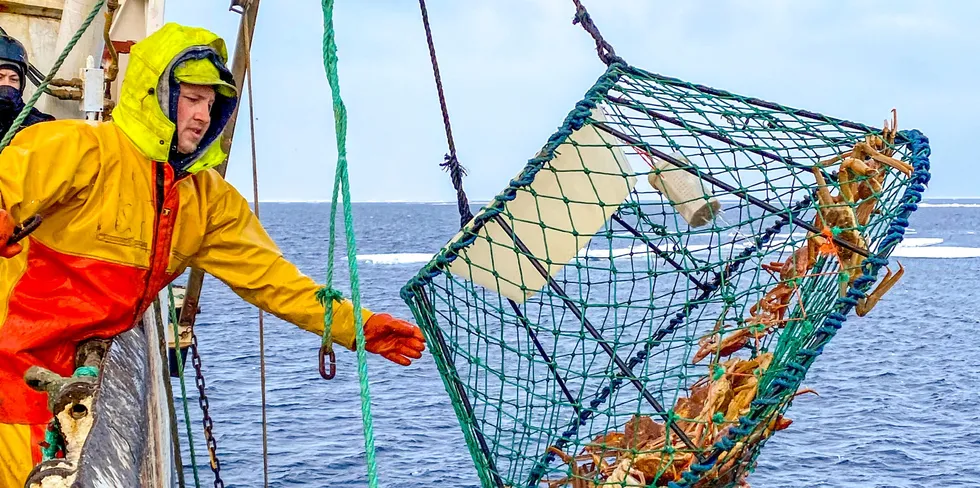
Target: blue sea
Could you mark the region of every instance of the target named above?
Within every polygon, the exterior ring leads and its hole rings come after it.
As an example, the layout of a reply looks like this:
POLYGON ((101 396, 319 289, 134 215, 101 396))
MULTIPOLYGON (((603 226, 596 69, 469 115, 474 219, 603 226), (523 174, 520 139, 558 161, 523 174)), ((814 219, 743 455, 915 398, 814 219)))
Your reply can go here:
MULTIPOLYGON (((767 442, 750 482, 753 487, 980 487, 980 341, 980 200, 930 200, 912 215, 906 242, 894 255, 906 266, 905 277, 866 318, 849 320, 810 371, 804 385, 820 393, 799 397, 787 414, 793 425, 767 442)), ((316 368, 319 338, 266 314, 265 329, 270 486, 368 486, 355 353, 338 350, 338 373, 334 381, 321 380, 316 368)), ((379 480, 386 487, 478 486, 478 480, 448 397, 431 356, 405 369, 374 356, 368 362, 379 480)), ((218 280, 207 277, 197 329, 223 479, 226 486, 261 486, 263 478, 258 330, 258 310, 238 298, 218 280)), ((455 204, 354 204, 362 297, 369 308, 409 319, 410 313, 398 290, 458 229, 455 204)), ((326 274, 329 203, 265 203, 260 207, 263 222, 284 253, 306 273, 323 282, 326 274)), ((213 476, 209 468, 193 381, 188 383, 195 446, 202 486, 212 486, 213 476)), ((336 287, 349 291, 345 249, 338 250, 336 287)), ((181 422, 185 465, 189 456, 181 422)), ((186 468, 188 483, 194 483, 190 467, 186 468)))

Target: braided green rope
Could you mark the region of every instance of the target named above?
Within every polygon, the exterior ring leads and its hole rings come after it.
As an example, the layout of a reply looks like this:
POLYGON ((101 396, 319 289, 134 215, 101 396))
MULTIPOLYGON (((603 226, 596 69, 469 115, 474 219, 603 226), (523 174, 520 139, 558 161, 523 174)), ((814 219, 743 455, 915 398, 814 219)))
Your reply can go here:
MULTIPOLYGON (((324 20, 323 54, 326 73, 331 90, 335 122, 338 158, 331 213, 331 237, 330 242, 331 256, 328 262, 328 289, 332 286, 335 213, 337 204, 338 185, 342 191, 344 218, 355 327, 359 379, 369 484, 371 488, 376 488, 378 484, 369 388, 367 374, 365 340, 361 310, 358 271, 356 259, 356 248, 347 164, 346 147, 347 119, 346 109, 340 95, 337 61, 337 50, 333 22, 333 0, 323 0, 322 4, 324 20)), ((325 325, 331 322, 332 306, 325 306, 325 325)), ((325 334, 330 333, 325 328, 325 334)))
POLYGON ((173 327, 176 360, 181 389, 181 397, 183 406, 185 425, 188 439, 188 443, 194 478, 196 487, 200 488, 200 479, 195 454, 190 417, 185 384, 183 360, 181 356, 180 345, 180 338, 178 324, 179 320, 176 314, 176 310, 172 285, 168 285, 169 313, 171 323, 173 327))
POLYGON ((38 87, 35 92, 18 115, 14 120, 10 128, 0 143, 0 150, 6 147, 15 135, 18 129, 36 104, 42 93, 44 93, 50 83, 55 76, 67 57, 104 5, 107 0, 98 0, 92 10, 66 46, 47 75, 38 87))

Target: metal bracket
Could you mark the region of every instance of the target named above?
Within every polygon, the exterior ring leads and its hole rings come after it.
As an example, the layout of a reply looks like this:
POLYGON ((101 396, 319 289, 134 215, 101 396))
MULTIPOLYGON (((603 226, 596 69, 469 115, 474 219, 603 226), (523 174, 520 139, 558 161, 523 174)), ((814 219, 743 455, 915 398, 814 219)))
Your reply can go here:
POLYGON ((105 71, 101 68, 94 67, 94 58, 90 54, 86 61, 86 67, 81 70, 81 77, 83 84, 80 110, 85 113, 85 120, 90 121, 95 121, 100 119, 104 109, 104 103, 105 71))

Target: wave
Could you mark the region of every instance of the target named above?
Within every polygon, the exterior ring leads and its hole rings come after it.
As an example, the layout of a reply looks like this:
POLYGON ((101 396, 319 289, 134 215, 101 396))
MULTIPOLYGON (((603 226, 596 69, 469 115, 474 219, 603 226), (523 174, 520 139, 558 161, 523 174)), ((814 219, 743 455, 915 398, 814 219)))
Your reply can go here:
MULTIPOLYGON (((944 242, 944 238, 919 238, 907 237, 893 251, 892 256, 910 258, 967 258, 980 257, 980 248, 974 247, 939 246, 944 242)), ((598 260, 644 258, 654 252, 644 244, 637 244, 631 247, 607 249, 583 249, 577 254, 578 259, 598 260)), ((359 262, 378 265, 393 265, 424 264, 431 260, 435 253, 382 253, 380 254, 365 254, 356 256, 359 262)), ((708 250, 709 246, 701 244, 686 245, 687 252, 697 254, 708 250)), ((662 248, 667 252, 677 252, 681 249, 662 248)), ((743 248, 750 244, 742 244, 736 247, 743 248)))
POLYGON ((372 264, 384 264, 388 265, 405 264, 420 264, 429 262, 436 253, 390 253, 386 254, 373 254, 357 255, 357 261, 372 264))
POLYGON ((980 248, 974 247, 939 246, 917 247, 907 247, 899 246, 891 253, 891 257, 948 259, 955 258, 976 258, 980 257, 980 248))
POLYGON ((900 248, 911 247, 919 247, 930 246, 940 244, 945 240, 942 238, 909 238, 907 237, 902 240, 898 247, 900 248))
POLYGON ((924 208, 980 208, 980 204, 976 203, 919 203, 917 207, 924 208))

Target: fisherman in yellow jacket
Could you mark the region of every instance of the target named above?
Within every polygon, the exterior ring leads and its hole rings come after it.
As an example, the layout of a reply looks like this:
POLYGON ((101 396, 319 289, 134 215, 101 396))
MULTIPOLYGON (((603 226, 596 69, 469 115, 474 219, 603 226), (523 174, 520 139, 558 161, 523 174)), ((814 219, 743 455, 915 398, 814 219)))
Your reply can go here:
MULTIPOLYGON (((205 29, 168 24, 133 47, 112 122, 93 125, 77 120, 56 121, 25 128, 0 155, 0 487, 20 487, 40 455, 38 446, 51 415, 46 406, 46 396, 27 388, 22 375, 35 364, 67 377, 73 373, 76 344, 91 338, 110 338, 133 327, 161 289, 193 265, 219 278, 247 302, 315 334, 322 334, 324 310, 314 296, 319 286, 285 259, 237 191, 212 169, 224 160, 219 138, 238 100, 234 81, 225 64, 228 55, 223 40, 205 29), (27 240, 7 245, 15 224, 37 214, 43 215, 43 223, 27 240)), ((366 349, 404 366, 421 357, 424 345, 420 329, 411 323, 364 310, 366 349)), ((349 301, 334 302, 333 341, 349 349, 354 349, 353 307, 349 301)))

